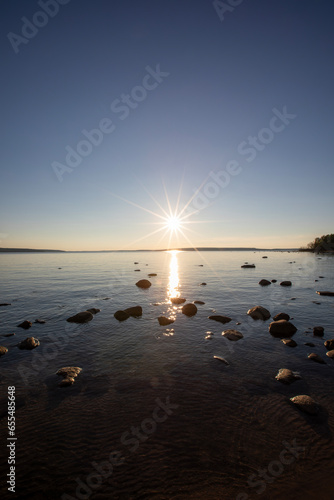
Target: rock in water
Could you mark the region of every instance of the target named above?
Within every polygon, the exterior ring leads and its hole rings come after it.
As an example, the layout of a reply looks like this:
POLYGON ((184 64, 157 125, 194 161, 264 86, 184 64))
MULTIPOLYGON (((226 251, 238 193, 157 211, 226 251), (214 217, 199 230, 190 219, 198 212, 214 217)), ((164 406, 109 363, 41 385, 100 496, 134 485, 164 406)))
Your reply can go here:
POLYGON ((187 304, 185 304, 182 308, 182 313, 185 315, 189 317, 194 316, 197 312, 197 308, 195 304, 189 303, 187 304))
POLYGON ((324 328, 320 326, 316 327, 314 327, 313 330, 313 335, 316 336, 322 337, 324 334, 324 328))
POLYGON ((218 356, 213 356, 213 358, 219 360, 224 363, 224 364, 229 365, 229 363, 225 358, 218 356))
POLYGON ((147 275, 149 276, 147 277, 154 277, 158 275, 155 273, 151 273, 147 275))
POLYGON ((149 288, 151 286, 151 282, 150 281, 146 279, 141 279, 143 280, 139 280, 136 284, 137 287, 145 289, 149 288))
POLYGON ((320 295, 327 296, 334 296, 334 292, 326 291, 317 291, 316 293, 320 295))
POLYGON ((39 346, 40 345, 40 341, 37 339, 33 337, 28 337, 30 338, 27 338, 23 341, 18 344, 19 349, 22 349, 31 350, 39 346))
POLYGON ((82 370, 82 368, 78 367, 63 367, 56 372, 56 374, 63 377, 63 379, 58 386, 63 387, 69 386, 73 384, 75 380, 74 380, 77 376, 82 370))
POLYGON ((232 319, 229 317, 221 315, 212 315, 207 318, 218 322, 225 324, 231 321, 232 319))
POLYGON ((254 268, 256 267, 255 264, 245 264, 240 267, 242 268, 254 268))
POLYGON ((329 339, 324 342, 325 347, 329 350, 333 350, 334 348, 334 339, 329 339))
POLYGON ((269 319, 271 315, 269 311, 265 308, 261 306, 254 306, 254 307, 248 310, 247 313, 249 315, 254 319, 257 320, 265 320, 269 319))
POLYGON ((259 285, 263 286, 267 286, 271 284, 271 281, 269 281, 265 279, 262 279, 259 281, 259 285))
POLYGON ((280 313, 276 315, 273 318, 274 321, 285 320, 290 320, 290 316, 286 313, 280 313))
POLYGON ((194 304, 203 305, 205 304, 205 302, 198 300, 196 300, 195 299, 194 304))
POLYGON ((161 317, 158 317, 159 324, 162 326, 166 326, 173 323, 176 320, 168 318, 163 316, 159 316, 161 317))
POLYGON ((9 306, 12 304, 10 303, 1 303, 0 306, 9 306))
POLYGON ((39 324, 44 324, 47 322, 45 320, 37 319, 33 322, 39 324))
POLYGON ((222 335, 231 341, 237 341, 243 338, 243 334, 240 332, 236 330, 232 329, 229 329, 224 331, 223 330, 222 335))
POLYGON ((329 358, 334 359, 334 350, 329 350, 331 351, 327 351, 326 354, 329 358))
POLYGON ((324 360, 317 354, 316 353, 312 353, 308 355, 308 359, 310 359, 314 361, 322 364, 326 364, 324 360))
POLYGON ((8 349, 6 347, 2 346, 0 346, 0 356, 1 356, 5 355, 8 351, 8 349))
POLYGON ((290 369, 286 369, 282 368, 283 369, 280 369, 275 377, 276 379, 277 380, 285 384, 290 384, 296 380, 301 379, 299 373, 291 371, 290 369))
POLYGON ((32 325, 33 324, 29 321, 26 320, 21 323, 22 324, 17 325, 17 326, 22 328, 25 329, 29 329, 32 325))
POLYGON ((94 315, 100 312, 101 310, 97 308, 89 308, 91 309, 87 309, 87 311, 94 315))
POLYGON ((292 339, 281 339, 282 342, 286 345, 290 347, 296 347, 297 345, 297 343, 292 339))
POLYGON ((87 311, 85 311, 78 313, 71 317, 66 320, 68 322, 82 324, 82 323, 86 323, 92 320, 93 319, 93 315, 91 312, 87 311))
POLYGON ((270 323, 269 328, 269 332, 274 336, 278 336, 289 337, 293 335, 297 330, 297 329, 291 322, 284 320, 278 320, 280 321, 275 321, 270 323))
POLYGON ((306 395, 299 395, 289 399, 294 404, 301 410, 307 413, 312 415, 316 415, 318 412, 319 408, 317 404, 310 396, 306 395))
POLYGON ((119 321, 123 321, 129 318, 130 316, 129 314, 122 310, 119 310, 114 313, 114 317, 119 321))
POLYGON ((177 297, 174 297, 170 298, 171 303, 175 304, 177 305, 182 304, 186 302, 186 299, 185 298, 177 297))
POLYGON ((124 310, 124 312, 128 314, 129 316, 134 317, 138 317, 142 316, 142 307, 140 306, 132 306, 134 307, 130 307, 124 310))
POLYGON ((292 286, 292 282, 287 280, 288 281, 283 281, 279 284, 282 286, 283 286, 287 287, 292 286))

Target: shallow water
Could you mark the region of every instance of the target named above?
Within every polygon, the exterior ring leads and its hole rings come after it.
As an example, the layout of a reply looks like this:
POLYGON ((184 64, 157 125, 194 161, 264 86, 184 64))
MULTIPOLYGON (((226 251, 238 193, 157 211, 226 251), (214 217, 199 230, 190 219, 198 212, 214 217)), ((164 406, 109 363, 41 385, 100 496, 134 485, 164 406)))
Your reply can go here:
MULTIPOLYGON (((60 498, 123 499, 286 499, 333 499, 334 447, 332 437, 334 426, 334 362, 325 355, 324 340, 334 337, 334 298, 316 295, 316 290, 334 290, 334 258, 303 253, 271 252, 185 252, 174 254, 163 252, 116 253, 1 254, 0 261, 2 279, 0 302, 10 302, 12 306, 0 307, 0 335, 16 332, 14 337, 0 337, 9 352, 0 359, 1 394, 5 397, 8 385, 15 385, 17 409, 17 498, 60 498), (245 314, 254 304, 269 308, 272 315, 286 311, 298 329, 294 337, 299 346, 291 349, 268 333, 269 322, 254 321, 245 314), (317 417, 307 416, 291 406, 288 399, 298 394, 309 394, 322 406, 317 417), (56 372, 61 366, 80 366, 83 370, 72 387, 59 388, 56 372), (195 317, 186 317, 181 312, 182 306, 171 306, 170 295, 185 297, 188 301, 203 300, 195 317), (65 319, 92 306, 102 309, 89 324, 81 325, 68 324, 65 319), (143 316, 119 323, 113 316, 115 311, 137 304, 143 306, 143 316), (298 371, 303 378, 286 387, 274 379, 278 369, 284 367, 298 371), (36 336, 42 344, 33 351, 20 351, 15 344, 29 336, 36 336), (245 337, 233 343, 220 335, 226 328, 237 328, 245 337), (35 324, 27 331, 17 328, 20 321, 46 319, 45 325, 35 324), (233 320, 225 326, 207 318, 214 313, 230 316, 233 320), (154 272, 149 290, 138 289, 134 283, 154 272), (326 360, 325 366, 306 359, 309 352, 316 352, 326 360), (175 322, 167 327, 160 326, 156 318, 161 315, 174 318, 175 322), (110 469, 110 453, 116 450, 122 463, 110 469), (325 327, 324 338, 313 337, 313 326, 325 327), (279 280, 268 287, 260 287, 257 282, 262 278, 279 280), (243 262, 256 263, 256 269, 240 269, 243 262), (279 282, 288 279, 294 284, 291 288, 279 287, 279 282), (91 476, 102 463, 104 477, 91 476), (294 444, 298 448, 294 455, 283 450, 294 444), (172 406, 166 414, 160 406, 169 401, 172 406), (214 355, 224 357, 230 365, 214 359, 214 355), (214 333, 211 339, 205 339, 207 331, 214 333), (308 340, 316 345, 312 348, 304 345, 308 340)), ((7 430, 6 399, 2 400, 1 413, 1 493, 7 498, 5 478, 8 471, 6 446, 7 430)))

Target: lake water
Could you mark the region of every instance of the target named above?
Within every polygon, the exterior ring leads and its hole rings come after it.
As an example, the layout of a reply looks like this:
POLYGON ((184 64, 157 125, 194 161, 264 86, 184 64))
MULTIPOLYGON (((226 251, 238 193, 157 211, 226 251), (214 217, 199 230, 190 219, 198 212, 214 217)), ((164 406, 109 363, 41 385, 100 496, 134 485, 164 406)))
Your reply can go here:
POLYGON ((235 251, 231 252, 161 252, 0 254, 1 284, 0 303, 9 302, 10 306, 0 308, 0 344, 9 350, 0 360, 0 381, 2 398, 0 427, 1 437, 0 461, 2 498, 16 498, 6 490, 8 466, 6 394, 8 385, 16 387, 16 497, 22 499, 156 499, 193 499, 234 500, 261 499, 328 500, 334 497, 333 475, 334 471, 334 362, 325 355, 324 340, 334 338, 334 298, 316 295, 316 290, 334 290, 334 257, 304 253, 235 251), (254 305, 263 305, 274 315, 280 312, 287 312, 298 329, 294 337, 298 347, 290 348, 268 333, 269 321, 255 321, 245 314, 254 305), (318 416, 309 416, 292 406, 288 398, 307 393, 320 404, 318 416), (78 366, 83 369, 72 387, 60 388, 56 371, 63 366, 78 366), (185 297, 188 302, 203 301, 194 317, 187 317, 169 301, 171 296, 185 297), (78 325, 66 322, 68 317, 92 307, 102 309, 88 324, 78 325), (119 322, 113 316, 116 311, 134 305, 142 305, 143 316, 119 322), (302 378, 287 386, 274 379, 280 367, 299 371, 302 378), (32 351, 18 350, 17 343, 30 335, 40 339, 40 346, 32 351), (220 334, 227 328, 237 328, 245 337, 233 343, 220 334), (157 273, 149 290, 140 289, 134 284, 151 273, 157 273), (233 320, 225 326, 207 318, 212 314, 228 315, 233 320), (16 326, 24 320, 33 321, 37 318, 45 320, 46 324, 35 324, 26 331, 16 326), (176 320, 167 327, 160 326, 157 319, 161 314, 176 320), (319 365, 306 357, 311 352, 318 353, 327 363, 319 365), (324 338, 313 337, 313 326, 324 326, 324 338), (267 287, 257 285, 261 278, 278 280, 267 287), (256 269, 241 269, 243 262, 255 263, 256 269), (282 280, 292 280, 292 287, 279 286, 282 280), (225 357, 229 366, 213 357, 225 357), (314 347, 305 346, 305 342, 314 342, 314 347))

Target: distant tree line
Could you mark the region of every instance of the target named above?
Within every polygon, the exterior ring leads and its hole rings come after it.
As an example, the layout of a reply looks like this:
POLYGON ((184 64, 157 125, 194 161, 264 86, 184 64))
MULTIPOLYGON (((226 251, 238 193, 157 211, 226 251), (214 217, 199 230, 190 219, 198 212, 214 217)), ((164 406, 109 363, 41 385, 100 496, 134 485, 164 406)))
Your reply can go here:
POLYGON ((298 250, 302 251, 308 251, 318 253, 323 253, 328 252, 333 253, 334 251, 334 234, 326 234, 328 235, 323 235, 320 237, 316 237, 313 242, 308 243, 307 247, 303 247, 298 250))

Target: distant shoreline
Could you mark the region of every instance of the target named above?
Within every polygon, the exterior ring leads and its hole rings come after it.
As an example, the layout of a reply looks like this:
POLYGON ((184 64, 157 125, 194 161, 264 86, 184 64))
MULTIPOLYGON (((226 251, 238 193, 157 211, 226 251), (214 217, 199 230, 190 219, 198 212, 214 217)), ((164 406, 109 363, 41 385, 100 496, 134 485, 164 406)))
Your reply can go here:
POLYGON ((256 252, 261 251, 269 252, 278 251, 296 252, 300 250, 296 248, 278 248, 270 249, 250 247, 202 247, 192 248, 191 247, 187 248, 159 249, 157 250, 146 249, 126 250, 82 250, 68 251, 62 250, 40 249, 16 248, 0 248, 0 253, 116 253, 127 252, 131 253, 138 252, 162 252, 175 250, 182 251, 252 251, 256 252))

